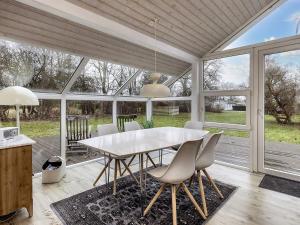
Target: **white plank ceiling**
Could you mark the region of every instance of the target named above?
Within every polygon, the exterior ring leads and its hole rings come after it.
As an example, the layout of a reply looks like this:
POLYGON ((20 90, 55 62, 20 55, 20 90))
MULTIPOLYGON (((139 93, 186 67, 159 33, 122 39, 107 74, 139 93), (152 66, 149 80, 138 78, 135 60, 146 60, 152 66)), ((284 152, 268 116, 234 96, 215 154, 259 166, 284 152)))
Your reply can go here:
MULTIPOLYGON (((126 41, 103 33, 93 29, 73 22, 12 0, 0 0, 0 37, 17 40, 31 44, 43 46, 65 51, 85 56, 132 66, 150 71, 154 69, 154 51, 126 41)), ((192 65, 164 54, 158 53, 157 62, 157 71, 173 75, 179 75, 192 65)))
POLYGON ((81 7, 122 24, 147 35, 154 36, 154 27, 149 25, 150 21, 154 18, 159 18, 159 22, 157 28, 157 35, 158 39, 178 48, 197 56, 201 57, 238 30, 254 18, 261 14, 267 6, 278 1, 276 0, 66 0, 81 7))

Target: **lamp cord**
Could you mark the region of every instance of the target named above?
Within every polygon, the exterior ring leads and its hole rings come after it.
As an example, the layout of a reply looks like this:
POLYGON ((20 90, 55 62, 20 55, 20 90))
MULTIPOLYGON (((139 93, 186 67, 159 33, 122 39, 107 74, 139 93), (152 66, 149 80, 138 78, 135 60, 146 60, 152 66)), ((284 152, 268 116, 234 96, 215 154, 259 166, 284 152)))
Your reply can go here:
MULTIPOLYGON (((156 46, 157 48, 156 44, 157 43, 155 43, 154 54, 155 52, 154 63, 155 72, 157 72, 157 51, 156 46)), ((157 40, 156 28, 158 20, 158 18, 154 18, 154 33, 155 41, 157 40)))

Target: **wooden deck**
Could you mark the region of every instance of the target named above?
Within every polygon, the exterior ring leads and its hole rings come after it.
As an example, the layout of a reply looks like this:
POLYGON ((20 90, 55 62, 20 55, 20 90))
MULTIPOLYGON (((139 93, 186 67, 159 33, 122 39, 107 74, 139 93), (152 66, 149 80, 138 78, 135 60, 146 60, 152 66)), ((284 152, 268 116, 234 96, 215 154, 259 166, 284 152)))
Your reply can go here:
MULTIPOLYGON (((276 142, 266 142, 265 155, 265 167, 277 170, 296 173, 296 174, 300 174, 300 145, 276 142)), ((249 138, 233 137, 227 136, 223 136, 220 141, 217 147, 216 156, 217 160, 245 167, 248 167, 249 157, 249 152, 251 145, 249 138)))
MULTIPOLYGON (((51 157, 56 155, 60 156, 60 137, 58 136, 50 136, 48 137, 43 137, 33 138, 36 142, 37 143, 33 145, 33 173, 41 172, 42 165, 43 165, 45 161, 51 157)), ((102 156, 100 152, 93 150, 90 149, 88 153, 77 153, 67 154, 67 165, 69 165, 98 158, 102 156)))
MULTIPOLYGON (((281 143, 273 142, 271 143, 266 143, 266 149, 265 158, 266 166, 269 168, 287 171, 300 174, 300 145, 281 143)), ((216 156, 217 160, 245 167, 248 167, 249 157, 249 151, 251 144, 249 138, 223 136, 217 147, 216 156)), ((42 164, 49 158, 54 155, 60 155, 60 136, 52 136, 48 137, 33 138, 37 143, 33 147, 33 173, 41 172, 42 164)), ((102 156, 100 152, 94 149, 90 149, 88 153, 67 154, 67 165, 73 164, 97 158, 102 156)))

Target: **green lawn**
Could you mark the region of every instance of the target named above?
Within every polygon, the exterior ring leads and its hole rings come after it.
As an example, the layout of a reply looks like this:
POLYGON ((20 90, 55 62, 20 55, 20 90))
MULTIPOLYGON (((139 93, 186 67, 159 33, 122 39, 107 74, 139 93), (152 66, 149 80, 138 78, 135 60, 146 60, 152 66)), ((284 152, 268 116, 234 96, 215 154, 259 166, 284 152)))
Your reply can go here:
POLYGON ((246 123, 246 112, 244 111, 224 111, 221 113, 213 113, 207 112, 205 115, 205 121, 210 122, 226 123, 233 124, 241 124, 245 125, 246 123))
MULTIPOLYGON (((278 124, 274 118, 274 117, 269 115, 265 115, 265 137, 267 141, 284 142, 289 143, 300 144, 300 115, 295 115, 292 120, 294 124, 290 125, 278 124)), ((206 121, 213 121, 222 123, 226 123, 245 124, 245 112, 239 112, 235 111, 231 112, 227 111, 222 113, 206 113, 206 121)), ((225 134, 230 136, 245 137, 249 137, 249 133, 244 131, 226 130, 225 134)), ((215 132, 221 130, 214 128, 209 128, 210 131, 215 132)))
MULTIPOLYGON (((266 115, 265 118, 265 133, 267 141, 273 141, 300 144, 300 115, 295 116, 293 119, 294 125, 281 125, 276 122, 273 117, 266 115)), ((31 122, 22 121, 21 126, 22 132, 30 137, 39 137, 46 136, 59 135, 60 129, 60 121, 29 121, 31 122)), ((221 113, 206 113, 206 121, 213 121, 223 123, 228 123, 245 124, 245 112, 225 112, 221 113)), ((186 113, 181 113, 180 115, 172 116, 165 116, 155 115, 153 116, 154 126, 157 127, 167 126, 182 127, 186 121, 190 120, 190 114, 186 113)), ((92 118, 89 122, 92 126, 92 130, 95 131, 98 124, 112 123, 112 117, 110 116, 100 118, 92 118)), ((249 132, 241 131, 230 130, 226 130, 225 133, 227 135, 241 137, 249 137, 249 132)), ((15 126, 14 122, 4 122, 1 126, 15 126)), ((136 119, 140 124, 145 120, 145 116, 140 116, 136 119)), ((210 128, 208 130, 215 132, 220 129, 210 128)))

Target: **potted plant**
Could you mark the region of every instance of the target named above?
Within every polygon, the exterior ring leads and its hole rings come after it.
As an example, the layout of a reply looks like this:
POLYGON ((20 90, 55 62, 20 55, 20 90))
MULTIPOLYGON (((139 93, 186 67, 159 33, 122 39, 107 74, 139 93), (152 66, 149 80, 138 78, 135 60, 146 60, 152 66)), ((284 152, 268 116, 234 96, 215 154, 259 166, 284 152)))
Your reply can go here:
POLYGON ((153 128, 154 127, 154 123, 153 120, 147 120, 142 124, 144 128, 145 129, 153 128))

